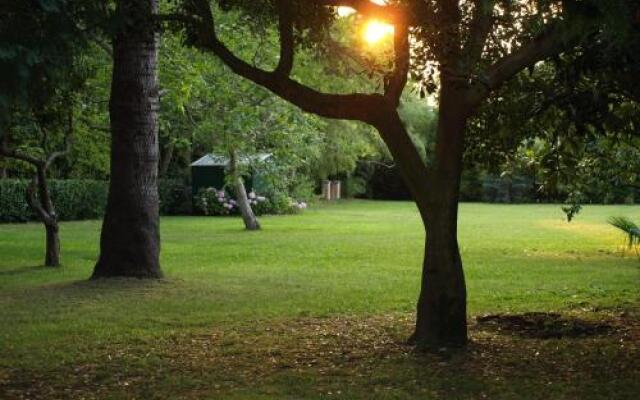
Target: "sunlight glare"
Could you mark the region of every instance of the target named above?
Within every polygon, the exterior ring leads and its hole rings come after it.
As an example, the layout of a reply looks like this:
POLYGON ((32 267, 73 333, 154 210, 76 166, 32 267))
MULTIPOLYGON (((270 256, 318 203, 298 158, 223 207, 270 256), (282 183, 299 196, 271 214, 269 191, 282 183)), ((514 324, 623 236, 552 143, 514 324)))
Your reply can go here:
POLYGON ((356 12, 353 8, 344 6, 339 6, 337 9, 337 13, 339 17, 345 17, 350 15, 356 12))
POLYGON ((373 20, 368 22, 365 28, 364 33, 364 37, 366 41, 370 44, 375 44, 379 42, 383 39, 393 34, 394 30, 393 25, 388 24, 375 20, 373 20))

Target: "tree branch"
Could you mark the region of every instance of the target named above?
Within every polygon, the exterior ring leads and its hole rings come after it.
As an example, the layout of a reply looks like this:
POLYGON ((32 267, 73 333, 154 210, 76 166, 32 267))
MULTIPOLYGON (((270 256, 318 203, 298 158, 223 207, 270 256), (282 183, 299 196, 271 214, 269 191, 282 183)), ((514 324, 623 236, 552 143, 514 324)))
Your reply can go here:
POLYGON ((468 38, 464 46, 463 53, 466 57, 470 67, 477 63, 481 57, 490 31, 494 23, 493 12, 495 4, 495 0, 474 0, 474 9, 468 38))
POLYGON ((269 72, 253 66, 238 57, 217 38, 213 16, 208 0, 191 0, 192 7, 191 11, 197 13, 197 18, 193 18, 191 27, 196 29, 196 46, 213 53, 235 73, 257 84, 262 86, 305 111, 329 118, 355 120, 371 123, 380 117, 379 110, 388 106, 384 97, 378 94, 366 94, 360 93, 344 94, 329 94, 317 91, 285 76, 273 72, 269 72))
POLYGON ((19 160, 24 161, 33 165, 37 167, 40 166, 44 166, 45 161, 21 152, 15 149, 9 148, 7 141, 3 140, 0 146, 0 155, 7 158, 13 158, 19 160))
POLYGON ((394 32, 394 52, 395 56, 394 69, 389 80, 388 84, 385 89, 385 96, 396 109, 399 104, 399 100, 406 85, 409 69, 409 62, 410 56, 408 36, 408 29, 406 25, 396 25, 394 32))
POLYGON ((318 0, 314 2, 321 6, 340 7, 348 7, 354 9, 359 14, 365 17, 379 20, 393 25, 398 24, 413 26, 415 23, 413 16, 408 9, 396 4, 379 5, 368 0, 318 0))
POLYGON ((579 40, 583 33, 564 29, 564 26, 560 23, 556 23, 528 43, 515 50, 508 55, 497 61, 487 69, 479 81, 472 86, 470 99, 472 104, 477 105, 492 91, 498 88, 505 82, 527 67, 535 65, 538 62, 560 53, 579 40))
POLYGON ((289 0, 277 0, 276 5, 279 17, 280 56, 278 64, 274 72, 277 75, 288 77, 291 73, 293 67, 294 57, 293 16, 292 18, 291 1, 289 0))

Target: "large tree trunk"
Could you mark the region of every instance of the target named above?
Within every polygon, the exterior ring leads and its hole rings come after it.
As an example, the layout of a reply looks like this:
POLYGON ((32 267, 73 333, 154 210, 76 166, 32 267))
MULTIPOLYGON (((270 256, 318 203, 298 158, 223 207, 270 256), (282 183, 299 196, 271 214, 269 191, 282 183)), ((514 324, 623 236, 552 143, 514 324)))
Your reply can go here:
POLYGON ((417 307, 416 329, 413 338, 419 345, 428 347, 463 346, 467 341, 466 300, 466 289, 462 263, 457 242, 457 226, 459 190, 462 168, 462 159, 464 134, 468 112, 464 105, 464 92, 457 91, 444 83, 441 90, 436 150, 429 185, 429 207, 426 221, 426 240, 421 289, 417 307))
POLYGON ((159 261, 160 242, 159 231, 159 205, 157 181, 159 152, 157 126, 158 96, 157 67, 158 40, 152 16, 157 12, 158 0, 120 0, 117 4, 117 11, 125 25, 117 34, 113 43, 113 55, 114 63, 110 104, 110 113, 112 140, 111 147, 111 175, 107 207, 102 229, 100 245, 100 256, 91 278, 122 276, 144 278, 157 278, 162 276, 159 261))
POLYGON ((411 191, 425 226, 426 238, 421 290, 417 306, 416 328, 410 340, 421 346, 432 348, 452 346, 463 346, 467 340, 466 301, 466 290, 463 269, 457 241, 457 223, 459 190, 462 168, 463 140, 469 109, 465 104, 465 92, 458 90, 443 82, 441 92, 436 150, 429 167, 425 169, 424 161, 420 159, 395 110, 380 111, 381 117, 376 126, 400 168, 404 180, 411 191))
POLYGON ((256 216, 251 207, 249 201, 243 181, 242 177, 238 169, 238 163, 236 151, 230 151, 230 171, 233 182, 233 186, 236 197, 237 204, 239 209, 246 229, 251 231, 258 230, 261 228, 256 216))

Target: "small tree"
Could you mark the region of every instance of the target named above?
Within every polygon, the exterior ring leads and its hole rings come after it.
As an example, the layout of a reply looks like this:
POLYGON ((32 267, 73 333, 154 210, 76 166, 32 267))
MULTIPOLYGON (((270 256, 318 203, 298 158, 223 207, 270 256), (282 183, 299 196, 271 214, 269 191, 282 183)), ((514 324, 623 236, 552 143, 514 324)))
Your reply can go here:
POLYGON ((28 163, 34 170, 33 178, 27 190, 27 202, 44 224, 46 231, 46 245, 45 266, 58 266, 60 262, 60 247, 58 219, 47 183, 48 173, 56 160, 68 153, 70 147, 74 121, 73 106, 76 95, 85 82, 86 74, 79 60, 80 54, 85 50, 87 42, 84 32, 79 30, 75 21, 83 7, 77 2, 69 0, 50 0, 39 2, 3 2, 0 6, 0 80, 0 157, 11 158, 28 163))
POLYGON ((39 148, 26 150, 10 147, 11 137, 7 132, 0 148, 0 156, 11 158, 29 163, 36 171, 27 189, 27 201, 33 211, 44 224, 46 232, 46 245, 44 265, 54 267, 60 265, 60 245, 58 217, 50 194, 47 177, 48 172, 54 161, 68 153, 70 148, 71 124, 65 134, 65 149, 58 151, 48 151, 50 145, 46 128, 39 125, 38 129, 41 133, 41 140, 39 148))

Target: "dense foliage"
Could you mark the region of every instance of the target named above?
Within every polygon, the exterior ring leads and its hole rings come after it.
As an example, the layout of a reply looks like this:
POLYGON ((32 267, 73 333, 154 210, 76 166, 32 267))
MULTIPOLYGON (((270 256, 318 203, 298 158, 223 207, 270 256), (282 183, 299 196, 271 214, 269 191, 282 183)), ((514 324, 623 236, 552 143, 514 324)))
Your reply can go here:
MULTIPOLYGON (((50 191, 60 220, 76 220, 101 218, 104 213, 107 196, 107 182, 103 181, 83 179, 50 180, 50 191)), ((1 179, 0 184, 0 222, 22 222, 35 220, 37 215, 29 208, 26 198, 26 191, 29 181, 22 179, 1 179)), ((162 215, 184 215, 191 213, 191 189, 182 182, 175 180, 159 180, 159 191, 162 215)))
MULTIPOLYGON (((233 195, 227 191, 209 187, 200 189, 194 198, 194 205, 198 213, 209 216, 232 215, 237 215, 239 212, 237 202, 233 195)), ((256 215, 267 215, 292 214, 307 208, 307 203, 304 201, 298 201, 277 191, 265 196, 256 193, 252 191, 248 193, 249 203, 256 215)))
MULTIPOLYGON (((106 182, 89 180, 51 180, 50 185, 50 191, 60 220, 96 219, 102 216, 106 202, 107 188, 106 182)), ((22 222, 36 219, 34 212, 29 207, 26 200, 26 191, 29 181, 14 179, 0 180, 0 222, 22 222)))

